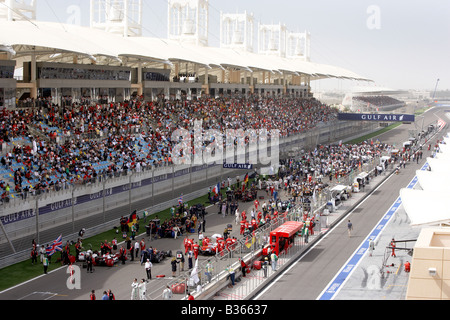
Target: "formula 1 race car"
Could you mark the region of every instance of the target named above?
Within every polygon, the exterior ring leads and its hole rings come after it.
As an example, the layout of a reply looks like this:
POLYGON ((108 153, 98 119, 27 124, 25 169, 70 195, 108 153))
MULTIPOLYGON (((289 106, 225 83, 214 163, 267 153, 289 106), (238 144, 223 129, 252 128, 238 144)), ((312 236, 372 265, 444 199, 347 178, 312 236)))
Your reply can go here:
POLYGON ((148 249, 141 252, 141 261, 144 262, 148 259, 153 263, 159 263, 167 257, 171 257, 172 255, 172 251, 170 250, 168 251, 153 249, 148 249))
POLYGON ((170 250, 166 251, 162 250, 158 250, 154 249, 154 253, 153 253, 151 262, 154 262, 159 263, 167 257, 172 257, 172 251, 170 250))
POLYGON ((242 194, 242 198, 241 198, 243 202, 249 202, 254 201, 257 197, 257 193, 254 191, 247 191, 242 194))
POLYGON ((223 251, 225 247, 225 242, 223 238, 219 235, 218 234, 211 237, 216 240, 214 243, 207 237, 203 238, 202 245, 199 249, 199 254, 206 256, 210 256, 215 255, 219 252, 219 253, 223 251))
POLYGON ((106 266, 111 267, 118 263, 120 259, 120 255, 119 253, 113 254, 106 254, 100 255, 97 251, 91 252, 93 251, 89 250, 85 252, 80 252, 78 259, 81 263, 82 261, 84 266, 86 263, 86 257, 89 255, 93 256, 92 257, 92 262, 93 266, 106 266))
POLYGON ((208 256, 212 256, 216 254, 218 246, 217 243, 208 243, 199 248, 199 252, 201 255, 208 256))
POLYGON ((289 208, 295 208, 295 205, 290 201, 292 200, 286 200, 281 202, 281 209, 282 211, 286 211, 289 208))

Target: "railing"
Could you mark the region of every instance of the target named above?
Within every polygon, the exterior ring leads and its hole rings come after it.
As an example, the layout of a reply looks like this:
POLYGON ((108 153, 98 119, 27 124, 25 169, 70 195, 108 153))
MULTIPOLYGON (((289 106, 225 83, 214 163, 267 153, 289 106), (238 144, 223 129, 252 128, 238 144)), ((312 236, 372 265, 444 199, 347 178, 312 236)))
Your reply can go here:
MULTIPOLYGON (((198 275, 202 292, 207 293, 209 286, 227 284, 226 277, 228 276, 224 270, 231 264, 235 266, 237 271, 239 269, 238 258, 250 259, 259 253, 263 244, 266 244, 267 235, 281 223, 286 220, 281 220, 276 223, 272 223, 263 227, 257 231, 255 237, 250 246, 246 245, 245 240, 241 239, 237 246, 230 251, 226 251, 221 255, 212 257, 211 260, 214 263, 212 276, 210 284, 206 279, 204 273, 206 266, 206 262, 202 262, 198 267, 198 275)), ((322 213, 331 197, 330 188, 337 184, 352 185, 355 177, 362 171, 366 171, 373 175, 375 174, 375 169, 379 162, 379 158, 375 157, 373 160, 362 165, 362 167, 346 176, 332 181, 329 188, 320 193, 317 198, 317 202, 310 204, 299 204, 295 210, 289 213, 288 219, 299 220, 305 210, 314 215, 318 213, 322 213)), ((280 255, 278 265, 281 266, 289 261, 290 258, 296 255, 304 249, 306 244, 304 238, 300 237, 294 244, 290 250, 280 255)), ((197 287, 188 282, 191 277, 191 271, 187 271, 179 274, 176 278, 169 281, 169 285, 180 283, 187 283, 187 288, 192 291, 195 291, 197 287)), ((149 299, 161 299, 161 295, 165 286, 163 284, 161 287, 153 289, 148 293, 149 299)), ((245 297, 250 293, 246 287, 242 287, 238 297, 228 297, 234 299, 245 297)), ((102 227, 97 227, 87 230, 87 235, 101 232, 102 227)), ((170 207, 173 202, 176 198, 166 203, 158 204, 159 208, 170 207)), ((256 286, 265 280, 259 277, 251 278, 256 286)), ((111 226, 110 222, 105 222, 104 225, 111 226)), ((271 276, 271 269, 267 271, 271 276)), ((394 163, 389 168, 393 169, 394 163)), ((28 257, 27 253, 23 254, 28 257)), ((383 171, 383 175, 387 174, 383 171)))
MULTIPOLYGON (((305 133, 289 136, 284 138, 280 138, 280 153, 293 148, 297 145, 306 149, 314 147, 319 144, 326 143, 339 139, 355 135, 357 133, 364 133, 375 129, 371 123, 366 126, 359 126, 355 129, 348 123, 335 123, 319 128, 313 129, 305 133), (340 130, 340 133, 335 133, 340 130)), ((57 199, 60 192, 71 188, 75 188, 79 191, 84 185, 87 193, 90 188, 92 183, 95 183, 97 179, 92 179, 88 181, 77 180, 73 183, 67 182, 59 186, 57 185, 50 189, 42 190, 38 192, 30 192, 9 196, 5 200, 0 202, 6 210, 9 207, 17 207, 17 202, 22 205, 24 200, 36 201, 36 197, 44 194, 48 196, 55 195, 55 201, 62 201, 57 199)), ((59 137, 60 143, 64 143, 64 140, 74 138, 79 139, 89 137, 93 139, 101 137, 96 133, 85 133, 87 134, 70 137, 59 137)), ((152 165, 151 168, 172 167, 168 163, 164 163, 152 165)), ((108 177, 111 179, 118 178, 120 175, 115 174, 108 177)), ((4 148, 8 151, 12 151, 13 146, 4 148)), ((135 128, 130 128, 130 134, 137 129, 135 128)))
MULTIPOLYGON (((268 244, 270 232, 287 221, 301 221, 305 218, 315 217, 316 224, 313 234, 307 236, 304 234, 298 234, 289 249, 281 252, 275 265, 271 264, 267 267, 266 271, 258 271, 252 270, 245 278, 246 284, 241 286, 236 286, 233 290, 232 294, 225 293, 221 294, 221 299, 233 300, 242 300, 246 299, 254 294, 255 289, 259 287, 279 269, 286 265, 290 264, 293 258, 298 257, 320 233, 321 227, 328 227, 328 223, 320 219, 323 215, 328 202, 331 196, 330 190, 337 184, 341 184, 349 186, 353 183, 354 179, 359 173, 364 171, 369 173, 370 180, 378 173, 376 168, 378 165, 379 158, 377 157, 371 161, 366 163, 362 167, 337 181, 318 194, 317 201, 305 207, 300 203, 296 203, 296 207, 283 218, 264 226, 257 231, 250 247, 245 246, 245 238, 240 239, 239 246, 221 256, 216 255, 212 260, 214 271, 211 282, 205 281, 204 272, 206 268, 206 261, 199 265, 199 283, 192 283, 192 274, 187 272, 172 280, 170 284, 186 283, 186 289, 197 294, 199 298, 205 298, 209 299, 215 294, 225 287, 230 282, 227 278, 226 268, 233 264, 236 271, 236 278, 241 277, 241 281, 243 280, 239 260, 240 258, 249 263, 249 267, 254 260, 261 260, 261 256, 262 248, 268 244)), ((350 192, 350 197, 346 202, 347 208, 355 205, 350 192)), ((156 294, 152 299, 157 299, 162 298, 156 294)), ((385 176, 387 171, 383 170, 381 175, 385 176)))
MULTIPOLYGON (((277 220, 273 220, 260 227, 251 235, 239 237, 237 244, 229 250, 225 249, 220 253, 215 254, 207 259, 198 260, 197 273, 194 268, 183 272, 178 271, 177 277, 157 287, 153 287, 147 297, 152 300, 163 299, 162 294, 167 285, 171 288, 181 284, 185 290, 181 293, 175 295, 173 299, 183 299, 188 291, 203 299, 209 299, 215 294, 229 284, 227 268, 232 267, 236 273, 236 278, 242 277, 240 259, 251 267, 253 261, 261 258, 262 249, 269 244, 270 232, 288 221, 301 221, 306 218, 314 217, 316 224, 313 235, 306 235, 300 234, 294 238, 294 242, 290 247, 279 254, 276 268, 280 268, 289 263, 291 259, 303 251, 321 230, 323 222, 319 219, 324 211, 331 196, 330 190, 337 184, 351 185, 357 175, 364 171, 369 173, 370 178, 374 175, 379 160, 378 157, 366 163, 359 169, 333 183, 317 195, 316 201, 305 204, 297 201, 294 207, 288 210, 286 215, 279 216, 277 220), (206 270, 211 270, 209 278, 206 274, 206 270), (208 269, 208 263, 212 264, 208 269)), ((222 295, 222 299, 235 300, 243 300, 254 292, 254 290, 276 271, 271 265, 267 267, 266 273, 253 271, 246 275, 246 285, 236 287, 232 295, 222 295)))
MULTIPOLYGON (((157 287, 153 287, 147 294, 147 298, 153 300, 159 300, 163 298, 162 295, 163 291, 167 285, 171 288, 180 284, 186 289, 181 294, 175 295, 174 299, 184 298, 186 291, 199 293, 204 291, 207 295, 208 290, 212 287, 214 293, 218 291, 218 287, 224 286, 228 284, 228 275, 227 268, 232 267, 236 273, 236 277, 239 277, 239 272, 241 268, 240 259, 248 263, 254 259, 254 258, 268 242, 270 232, 274 230, 287 221, 294 220, 298 220, 299 214, 301 210, 295 209, 283 216, 279 216, 277 220, 272 220, 259 228, 251 235, 241 237, 236 243, 233 248, 226 249, 211 256, 207 259, 197 260, 197 272, 195 272, 195 261, 193 268, 182 272, 178 271, 177 276, 157 287), (207 269, 210 271, 210 282, 206 273, 207 269), (208 263, 212 266, 208 268, 208 263)), ((296 253, 307 245, 304 238, 300 237, 296 237, 295 243, 285 252, 280 255, 280 264, 282 264, 283 259, 296 253)), ((250 293, 246 291, 244 286, 242 292, 238 293, 239 297, 233 297, 233 299, 242 299, 250 293)), ((258 283, 261 281, 256 277, 251 280, 258 283)))
MULTIPOLYGON (((89 218, 93 225, 82 225, 85 229, 93 228, 99 225, 107 226, 109 222, 114 224, 120 216, 116 209, 128 205, 130 209, 147 210, 150 214, 158 212, 168 208, 177 203, 179 193, 174 194, 183 188, 191 189, 194 184, 199 186, 196 193, 189 193, 184 195, 186 200, 191 194, 193 199, 206 194, 208 187, 214 185, 233 172, 225 171, 221 166, 204 167, 197 171, 192 171, 192 167, 171 167, 154 168, 146 171, 111 177, 107 180, 100 178, 83 185, 64 185, 57 191, 46 191, 38 195, 29 194, 25 200, 15 198, 1 206, 1 230, 4 235, 0 240, 6 255, 13 245, 11 241, 15 241, 15 255, 29 256, 21 247, 28 248, 28 240, 31 235, 42 243, 54 240, 54 235, 46 235, 45 231, 57 227, 64 227, 64 237, 71 239, 78 232, 81 222, 89 218), (28 219, 15 222, 5 224, 5 219, 13 219, 24 216, 28 219), (156 202, 154 197, 166 193, 166 200, 156 202), (155 182, 144 186, 146 180, 155 182), (171 193, 172 197, 167 197, 171 193)), ((321 143, 326 143, 363 133, 362 127, 352 128, 351 124, 346 123, 333 126, 316 129, 314 134, 310 132, 300 135, 285 138, 280 152, 282 156, 286 150, 309 149, 321 143)), ((318 196, 318 202, 313 204, 314 208, 324 207, 328 200, 324 194, 318 196)), ((370 125, 368 131, 375 129, 370 125)))

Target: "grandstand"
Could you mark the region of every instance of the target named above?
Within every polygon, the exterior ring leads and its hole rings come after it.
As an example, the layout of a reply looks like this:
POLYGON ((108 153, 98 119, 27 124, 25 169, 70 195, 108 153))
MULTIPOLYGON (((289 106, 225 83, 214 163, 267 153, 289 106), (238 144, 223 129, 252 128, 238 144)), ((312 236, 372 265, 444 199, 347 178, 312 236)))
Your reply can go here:
POLYGON ((396 110, 405 107, 405 102, 394 97, 405 93, 401 91, 397 91, 385 88, 370 88, 356 88, 350 93, 346 94, 343 100, 342 105, 346 108, 354 112, 387 112, 396 110))
MULTIPOLYGON (((369 80, 341 68, 313 63, 308 59, 237 51, 232 45, 228 48, 207 47, 203 41, 192 41, 192 35, 185 37, 183 23, 189 24, 193 21, 178 21, 177 38, 169 33, 169 39, 143 37, 141 27, 121 20, 127 18, 127 14, 119 14, 129 6, 137 16, 142 16, 142 8, 133 1, 116 1, 112 9, 114 16, 100 10, 106 4, 99 0, 91 2, 93 13, 90 27, 35 21, 36 2, 14 8, 14 2, 0 7, 3 13, 0 23, 2 30, 14 30, 0 34, 0 102, 4 108, 1 141, 3 150, 1 185, 5 198, 23 196, 23 192, 63 188, 68 184, 89 182, 99 175, 109 175, 141 167, 171 165, 170 154, 173 144, 168 138, 177 126, 185 127, 185 121, 196 118, 205 121, 208 127, 223 130, 230 128, 262 128, 262 122, 267 129, 279 129, 282 137, 300 133, 335 119, 335 111, 312 98, 310 91, 310 81, 332 77, 358 80, 369 80), (15 69, 23 72, 20 79, 14 79, 15 69), (185 101, 181 109, 179 100, 185 101), (237 118, 238 113, 247 114, 237 118)), ((182 4, 170 1, 169 10, 179 10, 182 4)), ((207 14, 207 2, 201 2, 203 14, 207 14)))
MULTIPOLYGON (((167 169, 172 165, 171 152, 177 141, 172 141, 172 134, 176 128, 191 129, 195 119, 203 121, 203 131, 213 129, 223 133, 228 129, 278 129, 282 139, 296 138, 308 143, 339 136, 341 127, 332 127, 336 117, 336 110, 315 99, 311 93, 311 81, 327 78, 371 81, 348 70, 312 62, 307 59, 256 53, 228 48, 217 48, 182 39, 164 39, 145 37, 137 31, 131 36, 122 28, 128 25, 118 23, 120 7, 114 7, 113 30, 121 32, 109 32, 109 22, 105 20, 106 27, 89 27, 39 21, 20 13, 22 7, 10 8, 16 3, 8 1, 7 11, 13 8, 14 15, 5 12, 4 0, 0 0, 0 29, 8 31, 0 33, 0 144, 2 148, 0 159, 0 189, 4 215, 17 216, 18 210, 33 210, 37 216, 42 215, 40 205, 48 206, 53 201, 81 202, 80 198, 90 194, 90 185, 102 181, 104 196, 106 183, 125 191, 123 184, 131 190, 131 172, 135 173, 151 169, 167 169), (316 139, 303 137, 311 130, 328 125, 336 130, 332 133, 321 131, 316 139), (81 190, 80 195, 64 193, 51 198, 58 190, 81 190), (32 195, 34 202, 23 207, 16 204, 30 200, 32 195), (33 196, 46 195, 45 202, 33 196)), ((165 180, 174 179, 176 172, 173 168, 171 178, 166 174, 165 180)), ((204 141, 202 148, 208 148, 209 142, 204 141)), ((21 229, 8 225, 15 232, 21 229)), ((186 169, 191 173, 195 172, 193 167, 186 169)), ((34 12, 32 5, 25 10, 34 12)))
POLYGON ((185 10, 186 2, 173 0, 169 4, 168 39, 144 37, 142 33, 142 7, 130 0, 113 1, 111 9, 104 0, 91 0, 91 23, 90 27, 39 21, 34 20, 36 1, 29 6, 4 0, 0 0, 1 30, 10 30, 14 32, 3 32, 0 37, 0 70, 7 69, 5 73, 0 71, 1 102, 7 107, 15 107, 17 97, 20 106, 26 106, 40 98, 51 98, 51 103, 59 105, 69 97, 71 102, 86 100, 93 102, 120 102, 142 95, 147 101, 156 99, 160 96, 173 99, 184 97, 191 99, 204 95, 259 94, 272 95, 287 94, 299 97, 310 97, 310 82, 318 79, 333 78, 360 80, 370 80, 339 67, 313 63, 297 56, 283 56, 260 54, 231 47, 212 47, 205 45, 204 35, 199 35, 195 29, 208 16, 208 4, 204 1, 189 3, 189 9, 196 13, 195 4, 202 13, 195 17, 186 18, 177 11, 185 10), (9 75, 14 68, 22 73, 18 82, 9 75), (133 25, 127 20, 132 12, 135 17, 133 25))
POLYGON ((98 176, 126 175, 128 170, 142 170, 146 168, 167 166, 172 164, 170 156, 177 141, 169 140, 174 130, 178 128, 183 118, 191 119, 196 118, 210 124, 217 122, 215 128, 223 131, 237 128, 260 129, 263 122, 269 130, 275 128, 280 129, 280 136, 285 137, 301 133, 313 128, 319 123, 326 123, 336 118, 336 111, 316 100, 296 99, 218 99, 213 102, 200 98, 194 101, 186 101, 183 108, 176 101, 163 104, 149 103, 139 100, 130 104, 110 104, 87 107, 83 105, 61 109, 46 105, 41 112, 29 111, 25 109, 14 112, 3 110, 2 117, 11 121, 3 126, 3 134, 0 138, 5 142, 5 146, 12 145, 8 152, 1 157, 1 175, 0 186, 3 190, 3 201, 9 197, 24 197, 24 193, 33 193, 51 190, 59 190, 73 184, 85 184, 95 181, 98 176), (259 107, 249 119, 236 117, 248 102, 259 107))

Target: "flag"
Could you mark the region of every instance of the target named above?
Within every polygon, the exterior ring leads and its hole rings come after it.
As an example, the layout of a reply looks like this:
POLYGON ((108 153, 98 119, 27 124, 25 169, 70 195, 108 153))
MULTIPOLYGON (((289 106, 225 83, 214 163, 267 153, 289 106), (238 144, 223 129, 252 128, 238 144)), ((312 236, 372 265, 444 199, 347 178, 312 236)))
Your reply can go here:
POLYGON ((245 189, 249 179, 248 176, 248 172, 244 178, 243 182, 242 191, 245 191, 245 189))
POLYGON ((200 280, 198 276, 198 259, 195 260, 195 265, 191 272, 190 279, 192 285, 193 285, 197 284, 200 280))
POLYGON ((252 241, 249 241, 249 237, 247 235, 245 242, 245 246, 248 248, 250 248, 256 241, 255 235, 253 233, 251 240, 252 241))
POLYGON ((130 228, 134 223, 138 222, 137 221, 137 214, 136 210, 131 213, 127 223, 130 228))
POLYGON ((183 195, 181 194, 178 201, 179 205, 182 205, 183 203, 183 195))
POLYGON ((51 245, 46 248, 46 252, 47 256, 51 256, 57 251, 61 252, 62 250, 62 235, 61 235, 56 239, 55 239, 51 245))
POLYGON ((220 193, 220 183, 217 183, 217 185, 215 185, 212 191, 213 191, 216 196, 220 193))

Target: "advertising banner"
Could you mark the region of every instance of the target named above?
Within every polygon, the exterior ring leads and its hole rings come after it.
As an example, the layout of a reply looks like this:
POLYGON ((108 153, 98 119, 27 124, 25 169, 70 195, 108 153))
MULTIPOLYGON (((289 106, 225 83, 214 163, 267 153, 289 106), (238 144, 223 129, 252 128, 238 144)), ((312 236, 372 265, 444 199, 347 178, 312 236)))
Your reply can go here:
POLYGON ((338 113, 338 120, 357 121, 366 121, 389 122, 415 122, 415 116, 408 114, 369 114, 359 113, 355 114, 349 113, 338 113))
POLYGON ((238 164, 236 163, 232 164, 228 164, 224 163, 223 166, 223 168, 228 169, 242 169, 249 170, 253 169, 253 165, 251 164, 238 164))

